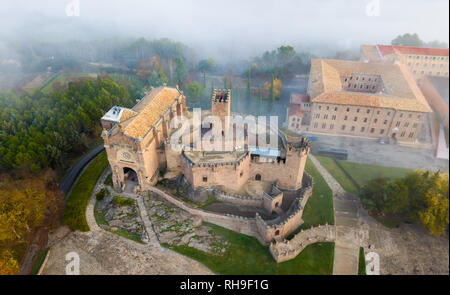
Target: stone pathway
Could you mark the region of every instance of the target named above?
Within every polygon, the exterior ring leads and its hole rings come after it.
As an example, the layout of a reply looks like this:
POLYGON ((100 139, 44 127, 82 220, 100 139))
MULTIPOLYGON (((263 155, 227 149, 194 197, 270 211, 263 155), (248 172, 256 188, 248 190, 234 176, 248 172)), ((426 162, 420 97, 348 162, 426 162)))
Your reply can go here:
MULTIPOLYGON (((214 274, 205 265, 171 250, 161 247, 157 241, 151 237, 151 224, 144 224, 151 241, 147 244, 133 241, 102 229, 97 225, 94 215, 95 195, 103 186, 103 182, 109 172, 107 168, 99 180, 86 210, 86 218, 90 228, 89 232, 76 231, 57 241, 49 241, 50 253, 42 274, 59 275, 65 275, 68 262, 64 259, 69 252, 76 252, 80 258, 80 274, 172 274, 185 275, 214 274)), ((142 199, 138 198, 138 205, 141 210, 142 199)), ((143 215, 147 213, 140 210, 143 215)))
POLYGON ((151 246, 156 247, 162 248, 159 242, 156 234, 154 230, 146 209, 144 203, 143 198, 144 197, 140 196, 137 199, 138 209, 139 207, 140 216, 143 222, 149 240, 148 242, 151 246))
POLYGON ((358 207, 357 202, 354 197, 347 193, 345 191, 341 186, 321 164, 314 156, 310 154, 309 157, 312 161, 327 183, 333 191, 334 215, 336 229, 333 274, 336 275, 357 275, 358 273, 359 247, 362 246, 362 239, 366 236, 365 231, 360 229, 358 223, 358 207))

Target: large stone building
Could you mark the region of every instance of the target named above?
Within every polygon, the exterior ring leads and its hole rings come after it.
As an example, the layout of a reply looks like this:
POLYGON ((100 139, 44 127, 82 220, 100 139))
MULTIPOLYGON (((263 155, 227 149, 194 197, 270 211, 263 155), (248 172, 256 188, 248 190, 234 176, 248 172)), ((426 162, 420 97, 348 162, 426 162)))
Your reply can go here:
MULTIPOLYGON (((278 150, 265 150, 247 145, 248 131, 246 130, 245 142, 234 143, 233 150, 229 151, 207 151, 187 149, 182 145, 175 147, 169 143, 168 138, 175 129, 170 127, 170 120, 177 115, 185 115, 192 120, 192 115, 186 112, 185 98, 182 92, 174 88, 162 87, 153 90, 131 109, 114 106, 102 119, 102 125, 104 129, 102 135, 113 173, 113 183, 116 189, 125 189, 127 175, 138 181, 138 187, 143 191, 149 186, 155 185, 160 175, 160 171, 169 171, 173 175, 182 173, 195 189, 210 186, 219 187, 232 192, 239 191, 249 179, 271 182, 277 182, 279 188, 293 190, 301 188, 304 167, 309 149, 309 142, 303 138, 295 142, 288 142, 281 132, 277 134, 279 142, 278 150)), ((211 114, 220 118, 226 131, 229 125, 226 121, 230 115, 231 91, 215 91, 211 100, 212 108, 212 113, 203 113, 203 117, 211 114)), ((194 127, 189 132, 191 137, 195 137, 198 132, 205 133, 194 127)))
POLYGON ((414 77, 418 80, 422 79, 426 75, 430 76, 449 77, 449 50, 447 49, 426 48, 418 47, 401 46, 383 45, 361 45, 362 61, 374 63, 399 63, 405 65, 410 70, 414 77))
POLYGON ((438 77, 426 76, 420 81, 419 86, 422 92, 427 100, 429 104, 438 115, 440 121, 444 126, 449 127, 449 77, 438 77))
POLYGON ((339 60, 317 59, 312 59, 307 92, 311 105, 311 121, 306 131, 311 132, 355 136, 373 138, 380 138, 397 142, 415 142, 420 133, 427 114, 432 111, 414 80, 414 78, 404 65, 384 63, 369 63, 339 60))
MULTIPOLYGON (((104 144, 112 171, 113 186, 116 190, 134 193, 141 191, 154 190, 158 181, 164 178, 177 179, 178 187, 187 184, 190 196, 202 196, 205 192, 214 194, 216 198, 232 206, 252 211, 254 215, 252 218, 232 217, 222 214, 215 214, 201 210, 187 208, 206 220, 257 237, 264 245, 273 239, 281 240, 297 228, 302 222, 303 208, 312 192, 312 177, 303 174, 310 147, 309 141, 303 137, 288 140, 277 128, 269 125, 262 137, 268 139, 271 132, 276 132, 277 149, 262 148, 259 136, 255 145, 249 139, 253 131, 248 125, 243 127, 244 138, 239 141, 236 135, 237 124, 230 118, 231 90, 215 90, 211 99, 211 111, 205 111, 201 113, 202 121, 212 114, 222 125, 222 134, 215 135, 209 141, 223 140, 222 142, 232 141, 232 150, 208 151, 194 149, 195 144, 182 142, 182 140, 169 140, 177 131, 191 139, 204 135, 214 129, 214 124, 207 126, 195 123, 196 114, 187 113, 183 92, 178 89, 163 86, 152 90, 131 109, 115 106, 102 117, 101 122, 104 129, 102 133, 104 144), (186 130, 177 124, 171 124, 176 116, 183 116, 189 123, 190 128, 186 130), (229 139, 226 131, 232 129, 234 135, 229 139)), ((172 201, 179 205, 179 201, 172 201)))

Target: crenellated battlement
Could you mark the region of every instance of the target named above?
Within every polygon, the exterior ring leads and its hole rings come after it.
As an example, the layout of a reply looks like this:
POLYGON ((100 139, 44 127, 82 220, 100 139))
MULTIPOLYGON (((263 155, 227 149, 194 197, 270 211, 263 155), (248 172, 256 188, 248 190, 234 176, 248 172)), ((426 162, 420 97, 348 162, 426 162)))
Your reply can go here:
POLYGON ((212 103, 226 103, 230 102, 231 98, 231 89, 214 89, 213 92, 212 97, 211 99, 212 103))

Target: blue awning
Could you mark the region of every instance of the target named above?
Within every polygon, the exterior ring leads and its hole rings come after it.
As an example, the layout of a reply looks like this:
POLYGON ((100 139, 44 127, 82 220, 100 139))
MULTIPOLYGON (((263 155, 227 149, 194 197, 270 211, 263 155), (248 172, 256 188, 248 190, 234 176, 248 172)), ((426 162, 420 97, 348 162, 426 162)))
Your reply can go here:
POLYGON ((281 154, 279 150, 264 149, 256 148, 251 148, 249 149, 251 153, 252 154, 256 154, 266 156, 277 157, 281 154))

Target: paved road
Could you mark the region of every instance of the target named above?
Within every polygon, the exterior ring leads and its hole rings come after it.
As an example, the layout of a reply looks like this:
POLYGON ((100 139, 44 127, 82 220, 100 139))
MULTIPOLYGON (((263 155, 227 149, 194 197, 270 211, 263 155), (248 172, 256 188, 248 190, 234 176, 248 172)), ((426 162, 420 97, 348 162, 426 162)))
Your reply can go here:
POLYGON ((351 195, 345 192, 345 191, 341 186, 321 164, 314 156, 309 155, 309 157, 332 190, 333 192, 334 214, 336 230, 333 270, 334 275, 358 275, 359 248, 362 244, 358 223, 358 213, 357 200, 351 195))
POLYGON ((74 165, 60 185, 60 189, 66 194, 66 199, 67 201, 68 194, 67 194, 80 173, 88 163, 104 150, 104 148, 103 144, 96 147, 90 151, 85 155, 74 165))
POLYGON ((440 169, 445 171, 449 171, 449 160, 435 158, 435 149, 428 149, 396 145, 394 144, 379 144, 376 140, 363 138, 342 136, 336 136, 306 133, 304 135, 317 137, 318 141, 312 142, 312 150, 315 151, 320 147, 329 148, 344 149, 348 151, 348 161, 353 162, 375 165, 413 169, 426 169, 434 171, 440 169))

